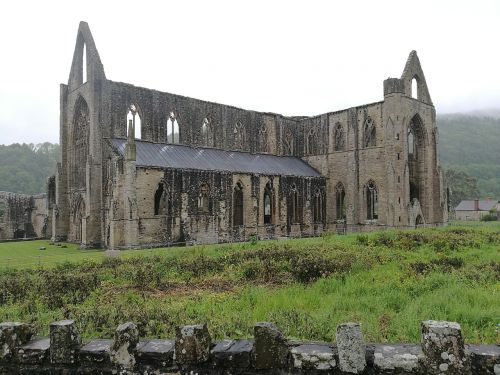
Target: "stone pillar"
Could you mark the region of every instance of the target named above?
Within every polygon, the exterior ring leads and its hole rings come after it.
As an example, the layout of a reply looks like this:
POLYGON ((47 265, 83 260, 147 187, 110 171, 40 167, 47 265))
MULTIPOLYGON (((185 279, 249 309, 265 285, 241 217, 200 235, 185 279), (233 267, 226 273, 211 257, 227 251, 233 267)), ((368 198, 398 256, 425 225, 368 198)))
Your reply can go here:
POLYGON ((52 363, 57 364, 73 364, 76 362, 77 352, 81 344, 81 339, 77 330, 76 323, 72 320, 64 320, 55 322, 50 325, 50 358, 52 363))
POLYGON ((365 370, 366 364, 366 347, 361 330, 360 325, 356 323, 346 323, 338 325, 337 329, 337 342, 339 361, 339 367, 341 371, 354 374, 361 374, 365 370))
POLYGON ((422 350, 425 356, 424 365, 427 374, 438 374, 471 375, 470 361, 465 349, 461 333, 461 328, 459 324, 454 322, 428 320, 421 323, 421 336, 422 350))
POLYGON ((211 339, 206 323, 202 325, 190 325, 177 327, 176 331, 175 354, 176 361, 181 365, 186 364, 193 364, 202 363, 208 361, 210 353, 211 339))
POLYGON ((34 333, 33 326, 24 323, 12 322, 6 322, 0 324, 0 361, 10 360, 14 354, 16 348, 26 344, 34 333))
POLYGON ((254 336, 255 342, 254 346, 255 364, 255 368, 261 369, 284 368, 287 364, 287 359, 289 351, 287 340, 274 324, 265 322, 261 322, 256 324, 254 328, 254 336))
POLYGON ((135 356, 136 348, 139 341, 139 334, 137 326, 134 323, 129 322, 119 325, 115 332, 114 339, 110 351, 110 358, 112 363, 117 365, 124 369, 132 370, 136 363, 135 356))

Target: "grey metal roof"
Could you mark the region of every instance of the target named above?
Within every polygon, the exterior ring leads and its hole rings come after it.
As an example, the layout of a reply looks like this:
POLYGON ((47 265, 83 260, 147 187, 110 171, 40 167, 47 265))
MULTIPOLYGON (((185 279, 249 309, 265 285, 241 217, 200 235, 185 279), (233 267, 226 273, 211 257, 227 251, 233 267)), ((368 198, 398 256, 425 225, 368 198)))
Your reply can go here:
MULTIPOLYGON (((136 166, 184 169, 210 170, 269 175, 281 175, 311 177, 321 177, 320 173, 299 158, 288 156, 280 156, 265 154, 254 154, 246 152, 228 151, 212 148, 197 148, 183 145, 155 143, 136 140, 136 166)), ((111 139, 110 142, 113 148, 123 156, 125 153, 126 139, 111 139)))
MULTIPOLYGON (((464 200, 459 203, 459 204, 455 209, 455 211, 475 211, 475 201, 473 200, 464 200)), ((499 201, 493 200, 479 200, 478 203, 479 211, 488 211, 495 207, 498 202, 499 201)))

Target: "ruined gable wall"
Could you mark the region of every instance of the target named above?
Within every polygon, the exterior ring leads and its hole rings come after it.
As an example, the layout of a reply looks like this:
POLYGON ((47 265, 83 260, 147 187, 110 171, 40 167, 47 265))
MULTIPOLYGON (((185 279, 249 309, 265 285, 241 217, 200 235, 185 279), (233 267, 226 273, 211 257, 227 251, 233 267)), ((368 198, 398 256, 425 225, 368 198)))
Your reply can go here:
POLYGON ((7 192, 0 192, 0 240, 20 238, 35 238, 33 237, 45 238, 47 234, 47 204, 46 195, 42 194, 33 196, 7 192))

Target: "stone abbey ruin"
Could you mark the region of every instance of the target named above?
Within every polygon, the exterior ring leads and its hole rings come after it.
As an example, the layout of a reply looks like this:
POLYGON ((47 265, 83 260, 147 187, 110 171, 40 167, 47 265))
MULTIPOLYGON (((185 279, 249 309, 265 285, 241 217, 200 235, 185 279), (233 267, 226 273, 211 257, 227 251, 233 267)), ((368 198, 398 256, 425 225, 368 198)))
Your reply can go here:
POLYGON ((420 225, 436 226, 447 221, 447 204, 437 150, 438 140, 435 111, 416 51, 411 52, 400 78, 388 78, 383 83, 384 97, 382 101, 311 117, 288 116, 251 111, 112 81, 106 78, 103 65, 87 23, 80 22, 68 84, 60 86, 60 141, 62 152, 55 176, 49 178, 45 207, 40 208, 29 198, 13 205, 13 196, 0 195, 0 204, 5 207, 0 219, 0 239, 32 234, 37 236, 80 243, 83 247, 128 248, 176 243, 211 243, 243 240, 251 237, 268 238, 318 235, 324 231, 365 231, 381 227, 414 227, 420 225), (46 215, 34 225, 33 217, 46 215))

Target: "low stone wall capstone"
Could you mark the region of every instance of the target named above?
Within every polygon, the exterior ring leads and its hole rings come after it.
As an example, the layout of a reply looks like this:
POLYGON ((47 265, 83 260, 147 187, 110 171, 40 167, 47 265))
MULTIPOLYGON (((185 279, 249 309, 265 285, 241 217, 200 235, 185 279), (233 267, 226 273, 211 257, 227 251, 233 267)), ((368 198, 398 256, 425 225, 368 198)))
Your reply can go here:
POLYGON ((64 320, 50 324, 50 337, 36 337, 30 324, 8 322, 0 324, 0 374, 180 374, 185 375, 246 374, 439 374, 468 375, 485 374, 500 375, 500 345, 464 345, 459 324, 445 321, 424 321, 421 325, 421 344, 368 344, 364 342, 360 324, 347 323, 337 326, 337 343, 302 342, 290 341, 271 323, 257 323, 254 328, 254 339, 226 340, 213 343, 206 324, 177 327, 175 339, 151 339, 141 340, 136 325, 130 322, 122 324, 117 328, 113 339, 97 339, 83 344, 74 320, 64 320))

